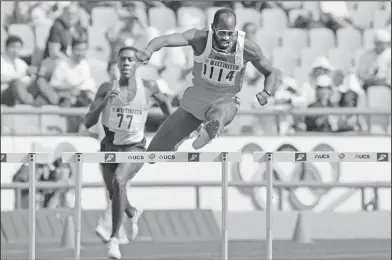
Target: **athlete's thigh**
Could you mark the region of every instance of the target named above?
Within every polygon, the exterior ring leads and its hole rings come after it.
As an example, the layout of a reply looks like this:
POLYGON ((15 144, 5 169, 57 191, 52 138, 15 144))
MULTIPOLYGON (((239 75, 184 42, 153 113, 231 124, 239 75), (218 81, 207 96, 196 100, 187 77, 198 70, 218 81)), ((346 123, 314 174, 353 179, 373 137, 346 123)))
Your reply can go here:
POLYGON ((238 100, 234 98, 232 99, 223 100, 219 102, 213 103, 207 111, 206 114, 206 120, 209 121, 215 119, 219 120, 220 121, 226 126, 230 124, 233 120, 238 112, 239 106, 238 100))
MULTIPOLYGON (((120 163, 116 169, 114 174, 117 181, 119 181, 125 184, 134 177, 144 164, 145 163, 140 163, 134 162, 132 163, 120 163)), ((146 150, 145 145, 146 147, 146 141, 144 138, 142 142, 133 145, 125 146, 120 149, 120 152, 145 152, 146 150)))
POLYGON ((189 112, 180 107, 171 115, 165 120, 156 133, 153 138, 148 147, 147 151, 174 151, 176 145, 198 128, 202 122, 202 121, 198 119, 189 112))

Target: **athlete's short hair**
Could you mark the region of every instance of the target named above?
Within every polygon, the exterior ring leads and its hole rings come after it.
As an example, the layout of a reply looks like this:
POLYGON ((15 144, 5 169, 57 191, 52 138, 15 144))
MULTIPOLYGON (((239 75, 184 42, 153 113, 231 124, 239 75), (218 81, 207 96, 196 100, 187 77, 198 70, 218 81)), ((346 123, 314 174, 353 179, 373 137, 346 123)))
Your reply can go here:
POLYGON ((123 51, 130 50, 135 52, 139 52, 140 51, 136 48, 131 46, 126 46, 121 48, 120 48, 118 52, 118 56, 120 56, 120 55, 123 51))
POLYGON ((221 8, 223 9, 219 9, 215 14, 213 19, 213 23, 214 25, 218 24, 221 19, 222 14, 223 15, 227 15, 229 17, 233 17, 236 23, 236 15, 234 11, 228 8, 221 8))

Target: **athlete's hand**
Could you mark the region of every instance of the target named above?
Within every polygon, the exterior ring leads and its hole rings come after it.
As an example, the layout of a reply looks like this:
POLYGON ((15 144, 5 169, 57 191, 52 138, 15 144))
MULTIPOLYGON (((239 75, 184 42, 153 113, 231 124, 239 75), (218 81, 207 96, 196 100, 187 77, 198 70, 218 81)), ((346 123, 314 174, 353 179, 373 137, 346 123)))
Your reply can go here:
POLYGON ((144 64, 148 62, 150 59, 152 55, 152 51, 148 50, 150 49, 144 48, 146 49, 142 50, 137 53, 136 52, 136 57, 140 62, 144 64))
POLYGON ((262 91, 257 94, 256 93, 256 97, 257 99, 259 104, 262 106, 266 105, 268 102, 269 97, 270 99, 270 94, 267 92, 263 90, 264 91, 262 91))
POLYGON ((105 105, 112 103, 114 99, 118 96, 119 96, 120 93, 119 92, 115 90, 112 90, 108 92, 103 101, 105 105))

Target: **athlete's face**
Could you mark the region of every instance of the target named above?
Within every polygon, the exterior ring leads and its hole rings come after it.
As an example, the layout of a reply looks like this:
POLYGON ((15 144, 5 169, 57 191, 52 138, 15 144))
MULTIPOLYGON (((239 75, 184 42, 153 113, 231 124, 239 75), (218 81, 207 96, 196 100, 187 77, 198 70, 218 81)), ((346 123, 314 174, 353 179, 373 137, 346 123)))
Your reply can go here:
POLYGON ((118 69, 119 67, 121 77, 129 78, 134 77, 136 72, 136 68, 137 68, 139 63, 135 57, 136 52, 132 50, 124 50, 119 54, 118 61, 118 69))
POLYGON ((216 43, 220 49, 226 49, 232 46, 232 43, 236 41, 237 36, 237 32, 235 29, 235 19, 230 17, 229 17, 222 21, 218 22, 216 25, 212 24, 213 33, 213 37, 214 37, 216 43))

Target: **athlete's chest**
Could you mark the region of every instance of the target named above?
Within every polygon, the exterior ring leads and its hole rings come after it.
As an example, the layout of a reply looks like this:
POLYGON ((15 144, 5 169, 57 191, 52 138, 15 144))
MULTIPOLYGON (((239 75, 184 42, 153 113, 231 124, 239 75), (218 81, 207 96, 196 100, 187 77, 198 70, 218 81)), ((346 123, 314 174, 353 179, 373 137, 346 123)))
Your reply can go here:
POLYGON ((128 103, 132 102, 135 98, 137 94, 138 91, 136 87, 132 88, 124 88, 126 87, 118 89, 120 93, 119 97, 124 103, 128 103))

